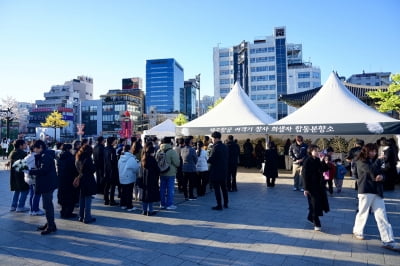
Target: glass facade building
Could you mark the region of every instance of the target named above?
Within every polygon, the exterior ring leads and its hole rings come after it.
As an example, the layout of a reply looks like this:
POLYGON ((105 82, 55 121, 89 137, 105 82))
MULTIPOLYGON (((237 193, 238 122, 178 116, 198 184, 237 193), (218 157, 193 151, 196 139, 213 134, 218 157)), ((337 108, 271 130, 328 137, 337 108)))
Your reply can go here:
POLYGON ((184 87, 184 70, 176 60, 172 58, 167 59, 155 59, 146 61, 146 111, 148 114, 151 110, 155 110, 158 113, 164 113, 181 112, 181 107, 180 100, 181 92, 184 87))

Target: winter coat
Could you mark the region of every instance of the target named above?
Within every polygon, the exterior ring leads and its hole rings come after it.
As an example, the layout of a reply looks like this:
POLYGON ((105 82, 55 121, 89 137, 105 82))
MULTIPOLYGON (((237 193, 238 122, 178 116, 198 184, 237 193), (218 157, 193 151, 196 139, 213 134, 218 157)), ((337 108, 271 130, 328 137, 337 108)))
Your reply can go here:
POLYGON ((97 191, 97 186, 96 181, 94 175, 96 168, 91 157, 87 157, 89 158, 81 158, 75 162, 76 167, 78 171, 80 179, 79 184, 79 188, 81 192, 81 196, 82 195, 86 196, 95 195, 97 191))
POLYGON ((97 144, 93 149, 93 159, 94 163, 97 168, 100 167, 104 167, 104 150, 105 148, 103 144, 97 144))
POLYGON ((174 176, 175 178, 177 171, 177 169, 180 165, 180 159, 178 153, 173 149, 171 144, 161 144, 160 149, 161 150, 165 152, 166 150, 166 160, 170 167, 168 171, 160 174, 162 176, 174 176))
POLYGON ((182 166, 182 171, 185 172, 196 172, 196 166, 198 159, 195 149, 190 146, 183 146, 185 147, 181 148, 181 155, 183 163, 182 166))
POLYGON ((24 174, 21 170, 21 172, 16 171, 14 167, 11 166, 18 160, 21 160, 25 158, 26 154, 27 155, 25 151, 21 149, 15 149, 9 154, 11 168, 10 171, 10 187, 11 191, 24 191, 29 190, 29 186, 24 180, 24 174))
POLYGON ((56 170, 55 157, 55 153, 53 150, 45 149, 39 154, 35 155, 35 160, 36 168, 29 171, 29 175, 36 175, 36 180, 35 193, 39 194, 53 192, 58 186, 58 178, 56 170))
POLYGON ((75 165, 75 159, 71 152, 67 151, 63 151, 59 156, 59 158, 57 161, 57 170, 59 180, 58 195, 58 203, 62 205, 65 204, 72 204, 74 201, 74 194, 76 189, 73 185, 74 178, 78 176, 78 172, 75 165))
MULTIPOLYGON (((307 156, 307 148, 308 148, 307 144, 303 143, 300 145, 298 145, 295 141, 289 148, 289 154, 290 158, 294 161, 296 161, 302 159, 304 160, 307 156)), ((303 160, 303 162, 299 164, 301 165, 305 162, 303 160)), ((295 162, 293 163, 297 164, 295 162)))
MULTIPOLYGON (((196 168, 197 172, 203 172, 208 171, 208 164, 207 162, 208 158, 207 151, 206 151, 203 149, 201 149, 200 152, 200 156, 198 156, 198 162, 197 160, 196 168)), ((197 150, 196 153, 197 155, 197 150)))
POLYGON ((118 162, 119 180, 121 184, 131 184, 136 182, 137 174, 139 167, 140 166, 138 161, 134 155, 132 153, 128 152, 124 152, 121 156, 118 162))
POLYGON ((227 179, 228 173, 228 149, 225 144, 223 144, 220 140, 213 145, 213 151, 212 149, 211 155, 208 160, 208 163, 210 163, 209 177, 211 182, 216 181, 222 181, 227 179))
POLYGON ((321 216, 323 215, 323 211, 326 212, 330 211, 328 200, 326 193, 325 182, 323 176, 323 172, 328 169, 327 165, 318 158, 310 156, 303 161, 302 174, 303 182, 304 186, 304 190, 308 191, 311 195, 311 203, 316 215, 321 216))
POLYGON ((264 156, 264 163, 265 163, 263 171, 263 175, 267 177, 268 178, 274 178, 278 177, 278 154, 276 149, 269 149, 265 151, 264 156))
POLYGON ((382 161, 378 159, 374 160, 362 160, 360 159, 355 162, 356 165, 354 174, 357 179, 358 189, 358 194, 376 194, 383 198, 383 186, 384 180, 377 182, 376 183, 375 179, 377 175, 382 175, 382 171, 381 164, 382 166, 382 161))
POLYGON ((228 147, 229 157, 228 161, 229 165, 229 167, 237 167, 239 159, 240 153, 240 149, 239 145, 235 142, 234 141, 230 141, 225 145, 228 147))
POLYGON ((156 202, 160 201, 159 182, 160 169, 159 168, 157 163, 154 157, 152 156, 151 156, 146 159, 146 167, 143 167, 143 177, 139 182, 139 187, 143 189, 143 193, 142 200, 144 202, 156 202))
POLYGON ((106 146, 104 150, 104 178, 105 182, 113 184, 118 184, 119 180, 118 171, 118 161, 116 151, 112 146, 106 146))

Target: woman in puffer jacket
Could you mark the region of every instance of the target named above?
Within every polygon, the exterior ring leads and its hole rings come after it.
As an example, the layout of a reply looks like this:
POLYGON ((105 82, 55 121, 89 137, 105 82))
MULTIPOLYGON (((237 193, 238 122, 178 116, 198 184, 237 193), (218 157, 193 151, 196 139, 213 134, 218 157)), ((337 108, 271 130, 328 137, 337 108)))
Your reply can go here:
POLYGON ((121 196, 120 205, 122 209, 126 209, 128 211, 132 211, 136 209, 132 206, 133 193, 133 189, 136 181, 138 169, 139 169, 139 164, 135 156, 130 152, 131 146, 126 144, 123 148, 123 153, 120 158, 118 162, 119 179, 121 186, 121 196))

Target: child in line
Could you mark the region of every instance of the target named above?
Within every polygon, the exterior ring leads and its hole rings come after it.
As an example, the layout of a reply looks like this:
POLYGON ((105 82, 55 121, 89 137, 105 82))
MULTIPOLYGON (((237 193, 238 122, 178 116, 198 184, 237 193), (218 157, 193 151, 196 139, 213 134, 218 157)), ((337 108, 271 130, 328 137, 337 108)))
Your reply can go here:
POLYGON ((340 193, 342 189, 343 182, 345 174, 347 173, 347 169, 342 165, 342 163, 341 159, 337 159, 333 162, 335 162, 336 168, 336 173, 334 181, 335 181, 335 185, 337 189, 337 193, 340 193))

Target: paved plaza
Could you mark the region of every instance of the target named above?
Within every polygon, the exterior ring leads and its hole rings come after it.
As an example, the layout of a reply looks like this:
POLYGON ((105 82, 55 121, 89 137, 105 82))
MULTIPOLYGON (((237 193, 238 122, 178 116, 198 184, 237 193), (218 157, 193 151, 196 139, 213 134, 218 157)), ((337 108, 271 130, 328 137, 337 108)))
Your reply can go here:
MULTIPOLYGON (((0 160, 0 194, 3 199, 0 204, 0 265, 7 265, 255 265, 400 265, 400 254, 381 247, 379 235, 373 215, 370 215, 365 232, 366 240, 356 240, 351 237, 356 207, 355 192, 353 188, 354 182, 346 177, 344 184, 344 191, 329 198, 331 211, 322 217, 322 232, 314 231, 312 225, 307 222, 307 201, 301 192, 292 191, 293 180, 288 172, 281 173, 275 188, 267 188, 264 177, 254 169, 239 168, 238 181, 238 192, 229 193, 229 208, 222 211, 214 211, 210 208, 215 205, 214 193, 209 193, 195 201, 184 201, 182 194, 176 194, 175 201, 178 207, 175 211, 163 210, 159 211, 156 216, 142 216, 139 211, 130 213, 115 206, 104 206, 100 194, 93 200, 93 215, 98 220, 92 224, 84 224, 75 220, 60 220, 59 208, 55 200, 57 233, 43 236, 34 229, 45 222, 44 216, 31 216, 27 213, 9 212, 12 194, 9 190, 9 172, 3 168, 4 161, 0 160)), ((397 242, 400 242, 400 187, 396 187, 396 192, 385 192, 385 200, 389 219, 392 225, 397 242)), ((135 202, 135 206, 140 207, 139 202, 135 202)))

